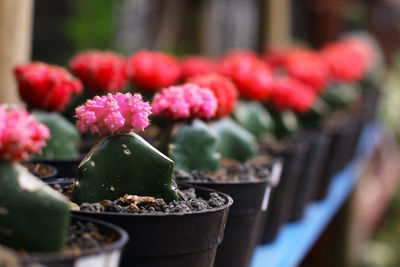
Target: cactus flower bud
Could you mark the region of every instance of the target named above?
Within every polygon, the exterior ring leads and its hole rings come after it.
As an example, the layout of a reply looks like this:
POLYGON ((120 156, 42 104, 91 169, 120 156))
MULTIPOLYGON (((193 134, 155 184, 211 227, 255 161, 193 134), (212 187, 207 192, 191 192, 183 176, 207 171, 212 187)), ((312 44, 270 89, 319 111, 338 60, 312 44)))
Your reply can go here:
POLYGON ((0 105, 0 159, 6 161, 14 161, 27 160, 30 153, 39 153, 45 144, 45 140, 49 138, 49 130, 45 125, 37 123, 32 116, 30 116, 28 112, 22 109, 15 107, 7 107, 4 105, 0 105))
POLYGON ((286 56, 284 66, 288 73, 293 77, 306 84, 307 84, 318 93, 325 89, 324 88, 326 84, 329 77, 329 70, 327 62, 324 59, 321 54, 320 54, 311 50, 297 48, 289 51, 286 56))
POLYGON ((124 58, 110 51, 103 52, 99 51, 88 51, 76 54, 70 61, 69 64, 70 69, 81 79, 86 91, 87 90, 96 93, 114 92, 122 90, 125 83, 125 62, 124 58))
POLYGON ((232 56, 225 56, 219 65, 218 70, 219 73, 232 79, 232 80, 237 87, 241 96, 254 100, 261 101, 268 98, 272 91, 273 78, 271 69, 268 65, 250 54, 242 53, 233 53, 232 56))
POLYGON ((322 54, 328 63, 330 71, 330 75, 332 79, 339 81, 350 82, 355 82, 360 80, 366 68, 366 63, 362 55, 356 50, 352 44, 344 42, 339 42, 337 43, 332 43, 325 46, 322 51, 322 54))
POLYGON ((214 59, 204 57, 196 56, 190 56, 183 58, 180 62, 182 75, 182 79, 186 80, 189 78, 200 75, 206 75, 211 73, 215 71, 216 63, 214 59))
POLYGON ((64 109, 68 103, 72 94, 80 93, 82 89, 82 85, 80 81, 72 76, 68 71, 60 67, 37 62, 35 63, 25 64, 19 65, 14 68, 14 72, 18 85, 19 93, 23 101, 31 108, 36 108, 49 111, 58 111, 64 109))
POLYGON ((275 81, 273 93, 271 97, 271 101, 274 107, 280 111, 289 109, 299 113, 303 113, 307 112, 314 102, 316 98, 315 91, 309 86, 293 78, 289 77, 283 77, 279 78, 275 81))
POLYGON ((220 118, 225 116, 229 116, 236 102, 238 96, 238 92, 235 85, 231 81, 230 79, 217 74, 210 74, 212 75, 198 76, 189 79, 189 82, 196 84, 204 88, 209 88, 214 94, 218 100, 218 106, 216 114, 215 113, 214 118, 220 118))
POLYGON ((77 125, 78 130, 82 132, 90 131, 93 133, 98 133, 102 135, 130 133, 129 132, 133 129, 141 131, 149 125, 149 119, 148 117, 151 113, 151 108, 148 102, 143 102, 142 98, 140 94, 135 94, 125 93, 127 94, 118 93, 114 95, 110 94, 103 96, 97 96, 92 99, 87 101, 84 105, 80 106, 76 109, 77 125))
POLYGON ((189 83, 184 85, 167 87, 153 97, 152 108, 155 115, 163 116, 172 119, 197 118, 210 118, 214 116, 217 110, 218 101, 212 91, 206 88, 202 88, 194 84, 189 83))
POLYGON ((127 75, 131 82, 133 84, 139 87, 143 90, 153 92, 157 91, 164 87, 172 85, 180 78, 181 70, 178 62, 174 56, 159 52, 152 52, 143 50, 134 54, 127 59, 127 75))

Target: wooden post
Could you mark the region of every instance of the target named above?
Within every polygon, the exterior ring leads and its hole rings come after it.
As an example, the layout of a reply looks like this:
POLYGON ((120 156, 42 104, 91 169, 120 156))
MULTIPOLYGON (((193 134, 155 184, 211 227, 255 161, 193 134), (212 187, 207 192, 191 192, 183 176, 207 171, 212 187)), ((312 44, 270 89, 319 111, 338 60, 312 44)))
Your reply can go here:
POLYGON ((1 42, 0 47, 0 103, 6 103, 4 102, 14 103, 19 102, 19 99, 15 81, 13 75, 12 70, 15 65, 19 63, 27 62, 30 58, 31 46, 32 19, 33 9, 33 0, 0 0, 0 38, 1 42))
POLYGON ((291 0, 262 0, 263 2, 261 5, 263 9, 263 19, 262 23, 264 31, 262 32, 263 36, 264 44, 279 45, 289 45, 291 42, 291 0))

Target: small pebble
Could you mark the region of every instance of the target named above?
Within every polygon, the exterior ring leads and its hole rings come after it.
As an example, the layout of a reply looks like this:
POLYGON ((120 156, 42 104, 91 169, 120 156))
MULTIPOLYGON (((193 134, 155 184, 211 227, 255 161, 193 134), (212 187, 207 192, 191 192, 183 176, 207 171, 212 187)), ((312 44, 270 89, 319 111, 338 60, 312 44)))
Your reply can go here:
POLYGON ((81 210, 80 209, 79 205, 73 202, 69 202, 69 206, 70 210, 77 211, 81 210))
POLYGON ((98 203, 91 204, 87 203, 83 203, 82 205, 81 203, 80 209, 83 211, 100 212, 102 212, 106 209, 103 206, 98 203))

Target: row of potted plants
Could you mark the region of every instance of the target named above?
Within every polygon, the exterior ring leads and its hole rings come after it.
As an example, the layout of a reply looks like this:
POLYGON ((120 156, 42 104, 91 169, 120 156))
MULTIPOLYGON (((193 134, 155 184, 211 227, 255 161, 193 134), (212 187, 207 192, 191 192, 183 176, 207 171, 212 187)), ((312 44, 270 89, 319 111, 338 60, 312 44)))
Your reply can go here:
MULTIPOLYGON (((14 70, 21 96, 32 115, 14 106, 3 106, 0 110, 0 153, 2 166, 0 174, 4 186, 0 201, 0 244, 29 252, 28 260, 47 261, 35 253, 60 251, 63 259, 77 253, 69 243, 65 250, 68 226, 76 224, 77 218, 70 224, 70 214, 100 220, 122 227, 110 240, 118 240, 120 250, 126 241, 124 229, 130 236, 122 256, 122 266, 157 266, 247 266, 257 243, 273 241, 283 223, 300 219, 307 203, 325 197, 332 175, 345 166, 354 154, 360 132, 372 117, 378 92, 374 83, 381 69, 379 54, 371 39, 358 35, 350 35, 317 51, 302 47, 269 47, 262 56, 247 50, 233 50, 217 58, 191 56, 180 60, 161 52, 140 51, 125 59, 112 52, 91 51, 76 54, 68 65, 77 78, 61 67, 38 63, 19 65, 14 70), (47 180, 47 185, 35 178, 16 162, 28 159, 28 153, 38 153, 43 146, 42 152, 32 158, 32 162, 50 163, 58 168, 57 180, 47 180), (128 79, 135 89, 124 89, 128 79)), ((81 258, 89 251, 98 251, 96 245, 78 252, 81 258)), ((106 231, 90 229, 95 236, 103 236, 106 231)), ((119 256, 108 251, 117 266, 119 256)))

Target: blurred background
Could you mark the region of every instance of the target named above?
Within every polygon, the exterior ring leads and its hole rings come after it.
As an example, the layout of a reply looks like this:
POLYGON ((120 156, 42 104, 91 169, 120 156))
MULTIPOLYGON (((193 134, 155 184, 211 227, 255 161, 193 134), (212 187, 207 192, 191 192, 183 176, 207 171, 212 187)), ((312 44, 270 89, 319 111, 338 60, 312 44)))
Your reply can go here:
POLYGON ((17 93, 13 93, 14 82, 3 69, 22 61, 40 61, 66 66, 69 59, 78 51, 90 49, 110 49, 126 55, 141 49, 160 50, 181 56, 191 54, 218 55, 232 48, 247 48, 261 53, 267 45, 286 45, 300 43, 313 48, 320 48, 325 44, 335 40, 347 31, 366 30, 376 38, 384 55, 386 67, 385 79, 381 86, 383 97, 381 101, 380 118, 393 130, 371 159, 350 200, 342 209, 303 264, 303 266, 315 266, 316 258, 325 258, 326 266, 400 266, 400 192, 397 185, 400 177, 398 165, 399 153, 397 146, 400 129, 400 74, 400 26, 400 1, 395 0, 116 0, 0 0, 0 36, 2 41, 0 71, 0 95, 3 100, 18 101, 17 93), (22 38, 25 42, 23 46, 14 45, 22 38), (326 254, 326 250, 333 250, 333 258, 326 254), (16 27, 19 31, 10 31, 16 27))
POLYGON ((398 31, 400 2, 393 0, 245 0, 166 0, 112 0, 61 0, 57 1, 45 0, 35 0, 34 17, 32 58, 62 64, 78 50, 89 49, 113 49, 126 54, 132 53, 140 49, 161 50, 171 52, 179 55, 198 53, 210 55, 218 55, 232 48, 247 48, 261 52, 266 44, 292 44, 296 42, 305 43, 314 48, 318 48, 328 42, 336 40, 343 32, 359 29, 365 29, 371 32, 378 40, 383 49, 388 63, 392 63, 392 56, 399 44, 398 31))

